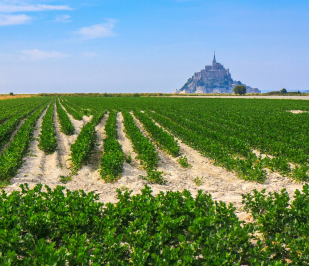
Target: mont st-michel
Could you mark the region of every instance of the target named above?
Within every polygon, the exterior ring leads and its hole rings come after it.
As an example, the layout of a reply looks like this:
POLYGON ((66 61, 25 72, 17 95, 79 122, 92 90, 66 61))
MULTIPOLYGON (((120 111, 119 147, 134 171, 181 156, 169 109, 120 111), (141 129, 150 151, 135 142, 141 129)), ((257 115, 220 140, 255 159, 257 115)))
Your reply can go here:
POLYGON ((206 65, 204 70, 203 68, 200 72, 193 73, 195 74, 190 78, 187 81, 181 89, 173 91, 176 93, 233 93, 233 88, 237 85, 242 85, 246 86, 246 93, 258 93, 262 92, 257 88, 253 88, 242 83, 243 82, 233 80, 230 72, 228 67, 227 69, 221 64, 216 61, 215 53, 214 53, 212 65, 206 65))

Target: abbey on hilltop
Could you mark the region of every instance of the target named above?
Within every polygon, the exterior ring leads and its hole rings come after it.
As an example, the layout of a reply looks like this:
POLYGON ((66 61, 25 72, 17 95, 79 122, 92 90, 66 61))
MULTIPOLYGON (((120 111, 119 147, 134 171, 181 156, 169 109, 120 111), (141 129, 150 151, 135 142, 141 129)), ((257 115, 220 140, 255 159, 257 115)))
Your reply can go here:
POLYGON ((176 93, 233 93, 233 88, 237 85, 245 85, 247 89, 247 93, 258 93, 262 92, 259 89, 251 87, 241 83, 240 81, 234 81, 231 77, 228 67, 226 70, 224 66, 216 61, 215 53, 212 61, 212 65, 206 65, 204 70, 203 68, 200 72, 193 73, 195 74, 190 78, 188 80, 182 88, 173 92, 176 93))

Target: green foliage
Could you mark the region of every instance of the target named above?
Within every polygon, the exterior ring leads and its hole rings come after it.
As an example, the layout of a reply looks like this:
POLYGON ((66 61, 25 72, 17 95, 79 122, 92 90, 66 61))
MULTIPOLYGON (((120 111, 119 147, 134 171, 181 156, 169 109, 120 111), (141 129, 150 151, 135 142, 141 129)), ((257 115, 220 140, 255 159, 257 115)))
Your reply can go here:
POLYGON ((93 116, 92 120, 83 127, 74 144, 71 145, 71 150, 70 159, 72 163, 72 174, 76 174, 79 169, 86 163, 87 163, 91 156, 96 143, 96 140, 95 127, 101 120, 106 112, 102 112, 93 116))
POLYGON ((131 154, 130 154, 126 156, 126 162, 129 164, 131 164, 132 160, 132 158, 131 154))
POLYGON ((137 157, 140 161, 141 165, 143 165, 145 169, 150 170, 152 170, 156 168, 159 160, 158 155, 153 144, 145 137, 143 135, 135 123, 133 118, 131 114, 127 111, 123 112, 124 121, 124 125, 126 132, 127 136, 131 139, 133 146, 134 149, 138 155, 137 157))
POLYGON ((282 93, 287 93, 287 90, 284 88, 279 91, 282 93))
POLYGON ((57 147, 57 141, 55 129, 54 124, 54 101, 52 101, 49 106, 46 113, 43 118, 41 130, 41 134, 39 136, 39 143, 38 147, 46 153, 44 154, 50 154, 54 153, 57 147))
POLYGON ((22 166, 24 156, 28 150, 32 139, 34 127, 35 127, 38 119, 46 107, 47 103, 39 108, 27 118, 27 119, 20 128, 14 137, 13 141, 9 145, 3 152, 0 156, 0 181, 8 180, 9 178, 13 177, 17 174, 17 170, 22 166))
POLYGON ((0 110, 1 112, 0 117, 0 121, 5 121, 1 124, 0 122, 0 149, 9 141, 11 136, 23 119, 33 112, 44 102, 46 102, 46 100, 42 101, 35 101, 29 100, 28 104, 26 105, 22 104, 22 106, 18 106, 20 105, 15 106, 5 105, 5 110, 0 110))
POLYGON ((124 154, 122 150, 122 146, 119 143, 115 138, 109 137, 104 140, 104 153, 102 157, 101 158, 101 171, 100 171, 102 178, 108 182, 114 182, 120 175, 123 171, 123 164, 125 160, 125 158, 124 154))
POLYGON ((118 136, 117 131, 117 114, 115 111, 111 111, 105 125, 106 139, 105 137, 103 147, 104 153, 101 159, 101 168, 100 172, 103 179, 108 182, 113 182, 117 180, 117 179, 123 171, 123 164, 125 160, 125 156, 123 152, 122 147, 117 140, 118 136))
POLYGON ((72 176, 65 176, 61 175, 60 178, 60 182, 65 184, 72 180, 72 176))
POLYGON ((193 179, 193 181, 197 186, 201 186, 202 185, 202 181, 203 177, 201 177, 201 178, 197 176, 197 177, 193 179))
POLYGON ((27 185, 21 185, 21 192, 16 191, 9 195, 4 192, 0 195, 0 265, 157 265, 248 265, 250 260, 256 260, 256 265, 261 265, 257 252, 251 241, 249 227, 240 222, 235 214, 235 208, 220 202, 214 202, 209 194, 204 194, 200 190, 194 199, 188 191, 160 193, 156 196, 152 195, 150 188, 146 186, 139 195, 131 196, 131 192, 118 190, 118 202, 114 204, 109 203, 104 206, 98 200, 98 196, 92 192, 87 194, 83 191, 63 191, 64 187, 59 186, 53 190, 46 186, 44 192, 40 183, 33 189, 28 189, 27 185))
POLYGON ((154 170, 147 170, 147 176, 139 176, 143 179, 148 181, 149 183, 154 184, 158 184, 162 185, 166 184, 166 180, 162 177, 163 172, 157 171, 156 169, 154 170))
POLYGON ((83 112, 80 112, 70 106, 67 102, 68 101, 62 100, 61 103, 62 105, 70 115, 72 115, 74 119, 79 120, 83 120, 83 112))
POLYGON ((123 114, 124 120, 124 124, 127 136, 131 139, 134 149, 138 155, 137 157, 140 161, 140 163, 146 170, 147 176, 143 178, 151 183, 165 184, 165 181, 162 176, 162 172, 157 171, 157 167, 159 159, 158 154, 155 149, 154 145, 145 137, 143 135, 135 123, 133 117, 129 112, 125 111, 123 114))
POLYGON ((246 86, 242 85, 236 85, 233 90, 234 90, 234 93, 237 94, 242 95, 246 94, 246 86))
POLYGON ((58 99, 57 101, 56 99, 56 105, 59 122, 60 122, 61 130, 64 134, 69 135, 73 135, 75 131, 74 125, 73 125, 66 112, 61 106, 58 99))
POLYGON ((309 166, 307 165, 301 165, 300 167, 296 166, 293 170, 293 174, 292 175, 295 180, 300 181, 308 181, 309 179, 309 166))
POLYGON ((151 118, 150 118, 145 114, 139 111, 134 110, 134 116, 142 123, 144 127, 151 136, 156 142, 156 143, 170 154, 175 157, 179 155, 179 146, 177 140, 171 135, 155 124, 151 118))
POLYGON ((191 166, 188 162, 188 160, 186 156, 183 156, 179 157, 178 161, 180 165, 184 168, 188 168, 192 166, 192 164, 191 166))
POLYGON ((243 202, 245 205, 245 210, 252 213, 254 221, 251 225, 253 231, 260 232, 253 237, 258 241, 260 248, 260 259, 264 261, 265 265, 276 265, 270 263, 279 262, 285 265, 288 260, 293 265, 308 265, 309 259, 309 247, 308 243, 309 233, 309 225, 308 221, 309 209, 309 185, 305 184, 302 193, 296 189, 294 200, 291 200, 285 188, 279 193, 269 193, 267 196, 264 189, 260 192, 255 190, 252 194, 243 195, 243 202))

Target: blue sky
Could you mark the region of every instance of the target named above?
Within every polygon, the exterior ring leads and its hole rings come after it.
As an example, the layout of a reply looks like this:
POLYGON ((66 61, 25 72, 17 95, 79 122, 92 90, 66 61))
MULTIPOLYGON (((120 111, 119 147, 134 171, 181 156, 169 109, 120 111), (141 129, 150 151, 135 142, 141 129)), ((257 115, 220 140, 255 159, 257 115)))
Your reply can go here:
POLYGON ((133 0, 96 0, 80 1, 64 0, 60 1, 46 0, 0 0, 0 93, 14 92, 19 93, 62 92, 170 92, 181 87, 193 73, 201 70, 206 64, 210 65, 215 48, 217 61, 229 68, 233 78, 253 87, 257 87, 262 90, 277 90, 284 87, 288 90, 308 90, 309 62, 309 1, 301 0, 227 0, 133 0))

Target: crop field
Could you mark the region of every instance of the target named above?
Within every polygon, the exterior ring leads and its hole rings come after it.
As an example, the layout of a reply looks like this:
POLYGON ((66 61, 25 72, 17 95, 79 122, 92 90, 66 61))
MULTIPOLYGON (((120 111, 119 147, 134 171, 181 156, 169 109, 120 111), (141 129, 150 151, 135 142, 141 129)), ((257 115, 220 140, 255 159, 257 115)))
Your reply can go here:
POLYGON ((309 265, 309 259, 309 130, 309 101, 294 100, 254 99, 135 97, 32 97, 0 101, 0 183, 4 190, 0 198, 0 265, 7 265, 126 265, 309 265))

